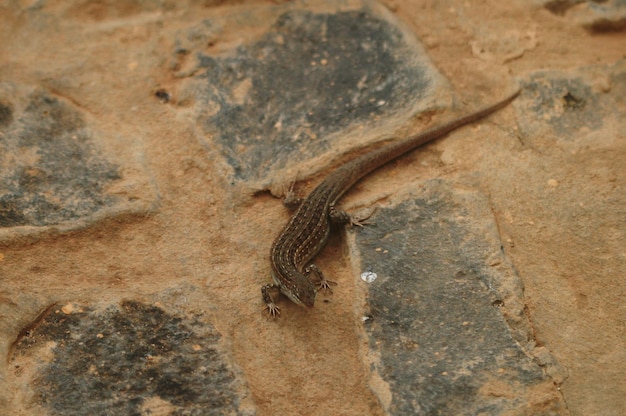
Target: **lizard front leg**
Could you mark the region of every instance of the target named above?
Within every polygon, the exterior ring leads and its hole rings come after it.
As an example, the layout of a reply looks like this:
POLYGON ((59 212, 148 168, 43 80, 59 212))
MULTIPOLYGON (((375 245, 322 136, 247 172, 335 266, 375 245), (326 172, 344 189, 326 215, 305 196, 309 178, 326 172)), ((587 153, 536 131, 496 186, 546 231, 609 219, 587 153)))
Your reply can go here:
POLYGON ((314 264, 311 264, 304 269, 304 274, 308 277, 311 273, 315 273, 317 277, 317 282, 315 282, 318 290, 322 290, 325 292, 332 293, 332 289, 331 286, 337 285, 337 283, 326 279, 320 269, 314 264))
POLYGON ((280 286, 276 284, 265 284, 261 289, 263 299, 266 305, 264 309, 268 316, 268 318, 274 319, 280 316, 280 308, 274 301, 272 297, 269 292, 272 290, 276 290, 280 291, 280 286))

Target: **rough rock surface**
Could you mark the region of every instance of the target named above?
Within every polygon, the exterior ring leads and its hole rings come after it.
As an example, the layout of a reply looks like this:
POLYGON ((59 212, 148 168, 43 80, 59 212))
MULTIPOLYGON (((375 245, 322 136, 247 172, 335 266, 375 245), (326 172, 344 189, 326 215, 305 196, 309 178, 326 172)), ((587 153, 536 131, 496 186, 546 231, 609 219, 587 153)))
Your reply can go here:
POLYGON ((623 415, 626 371, 624 294, 626 193, 626 70, 623 2, 548 1, 532 2, 388 1, 302 2, 88 1, 0 3, 0 353, 0 414, 33 415, 262 415, 285 414, 318 415, 492 414, 497 415, 623 415), (306 194, 334 167, 382 141, 409 134, 498 100, 518 86, 523 90, 514 103, 494 115, 378 169, 340 201, 348 211, 375 211, 369 226, 336 232, 315 262, 337 285, 332 295, 320 294, 311 311, 281 299, 282 318, 266 321, 258 288, 271 280, 267 255, 272 241, 290 215, 277 200, 297 178, 296 192, 306 194))

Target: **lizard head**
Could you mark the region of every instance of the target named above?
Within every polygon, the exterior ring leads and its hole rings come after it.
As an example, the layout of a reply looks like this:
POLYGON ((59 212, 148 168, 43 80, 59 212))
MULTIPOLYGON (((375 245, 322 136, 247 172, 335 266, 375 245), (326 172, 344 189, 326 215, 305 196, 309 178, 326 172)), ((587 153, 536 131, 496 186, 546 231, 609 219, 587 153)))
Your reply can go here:
POLYGON ((293 302, 299 305, 310 307, 314 306, 317 291, 313 283, 306 277, 302 275, 298 282, 287 287, 284 283, 281 287, 281 292, 289 298, 293 302))

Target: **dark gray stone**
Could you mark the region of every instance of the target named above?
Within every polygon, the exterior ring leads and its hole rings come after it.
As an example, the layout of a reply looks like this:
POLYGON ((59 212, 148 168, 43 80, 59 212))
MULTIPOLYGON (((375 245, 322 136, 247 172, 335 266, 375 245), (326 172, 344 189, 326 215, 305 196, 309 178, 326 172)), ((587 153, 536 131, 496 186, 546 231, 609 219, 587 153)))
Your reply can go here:
POLYGON ((7 82, 0 84, 0 241, 10 241, 24 237, 84 228, 104 218, 124 214, 145 213, 154 210, 157 200, 156 190, 141 161, 143 154, 134 139, 117 137, 105 133, 94 127, 87 112, 68 100, 45 89, 7 82), (119 154, 121 148, 127 153, 119 154), (118 140, 125 140, 121 146, 118 140))
MULTIPOLYGON (((370 284, 368 295, 369 311, 365 326, 373 359, 372 370, 389 384, 393 398, 387 411, 393 415, 437 415, 516 414, 529 407, 528 390, 540 384, 551 386, 550 380, 516 340, 500 309, 506 307, 505 300, 512 293, 500 293, 498 277, 484 262, 502 251, 502 247, 486 236, 494 230, 475 225, 483 220, 473 214, 487 209, 485 201, 477 195, 457 194, 440 180, 426 183, 423 196, 377 212, 374 224, 358 231, 356 240, 359 252, 367 254, 360 270, 376 272, 379 278, 370 284)), ((559 403, 547 403, 546 409, 532 414, 558 414, 559 403)))
POLYGON ((42 352, 37 348, 53 342, 52 357, 39 371, 39 375, 33 384, 36 400, 52 415, 135 415, 146 414, 141 408, 150 400, 156 398, 172 407, 171 415, 220 415, 243 414, 238 408, 241 391, 235 373, 219 347, 220 333, 198 316, 182 317, 169 314, 160 308, 132 301, 126 301, 117 306, 112 306, 103 311, 85 309, 67 314, 53 307, 39 320, 35 328, 23 334, 16 346, 15 355, 36 355, 42 352))
MULTIPOLYGON (((566 11, 575 6, 579 4, 589 2, 589 0, 545 0, 541 3, 543 3, 544 7, 554 13, 559 15, 563 15, 566 11)), ((599 0, 604 1, 606 0, 599 0)))
MULTIPOLYGON (((214 142, 206 142, 207 147, 218 147, 232 168, 236 179, 255 179, 264 178, 280 169, 333 150, 333 135, 348 128, 387 119, 401 111, 405 112, 426 95, 432 94, 437 76, 414 38, 409 42, 401 28, 365 7, 363 10, 347 11, 330 14, 293 10, 280 14, 268 31, 253 43, 239 47, 228 57, 216 57, 197 52, 201 75, 197 75, 197 99, 203 107, 199 121, 214 142)), ((209 40, 214 26, 207 20, 181 36, 175 53, 189 54, 193 39, 209 40)))
POLYGON ((114 202, 113 198, 102 191, 106 185, 119 178, 118 167, 97 153, 91 141, 90 134, 80 113, 61 100, 42 90, 36 90, 27 98, 28 102, 22 112, 14 115, 9 97, 0 95, 0 123, 3 133, 0 143, 0 154, 13 157, 1 168, 0 185, 0 227, 26 226, 42 226, 61 223, 89 215, 114 202))
POLYGON ((594 32, 599 32, 622 31, 626 28, 626 0, 544 0, 543 3, 545 8, 558 15, 563 15, 580 24, 587 29, 594 32))
POLYGON ((604 128, 605 120, 611 118, 611 122, 624 123, 619 109, 623 107, 626 94, 626 61, 622 60, 612 65, 599 65, 579 68, 566 74, 561 71, 539 71, 532 74, 522 84, 522 94, 515 104, 521 106, 526 110, 519 112, 519 126, 525 140, 541 140, 546 135, 557 137, 562 141, 575 141, 604 128), (598 77, 599 73, 605 74, 604 85, 598 77))

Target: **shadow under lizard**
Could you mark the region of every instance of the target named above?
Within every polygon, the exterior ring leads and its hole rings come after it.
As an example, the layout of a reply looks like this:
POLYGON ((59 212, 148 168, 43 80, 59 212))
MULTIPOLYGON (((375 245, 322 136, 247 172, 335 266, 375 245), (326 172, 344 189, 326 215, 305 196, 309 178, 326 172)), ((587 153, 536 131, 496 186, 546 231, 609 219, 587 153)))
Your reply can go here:
POLYGON ((420 146, 435 140, 462 126, 483 118, 504 107, 517 97, 520 91, 518 90, 506 98, 492 105, 398 141, 392 142, 362 155, 344 164, 328 175, 301 203, 287 224, 271 246, 270 259, 274 284, 264 285, 261 290, 263 299, 266 304, 265 310, 270 318, 275 318, 280 315, 280 310, 269 292, 273 290, 278 290, 296 304, 309 307, 313 307, 318 290, 330 290, 330 285, 335 283, 326 280, 316 266, 310 262, 322 249, 327 242, 330 232, 330 223, 349 223, 357 225, 362 224, 346 213, 335 208, 338 199, 363 177, 379 167, 420 146), (318 281, 314 284, 308 276, 312 273, 317 273, 318 281))

